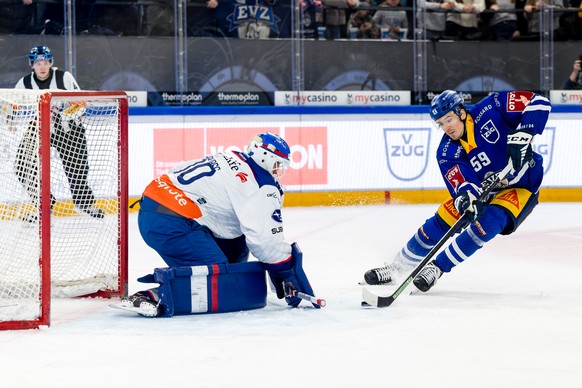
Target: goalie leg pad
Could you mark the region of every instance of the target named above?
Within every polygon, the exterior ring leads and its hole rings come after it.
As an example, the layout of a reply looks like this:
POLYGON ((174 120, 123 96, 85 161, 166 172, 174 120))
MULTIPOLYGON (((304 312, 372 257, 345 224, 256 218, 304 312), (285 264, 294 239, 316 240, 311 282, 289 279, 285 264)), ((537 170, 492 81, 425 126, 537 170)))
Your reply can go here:
POLYGON ((147 275, 137 280, 144 282, 155 282, 160 284, 157 293, 160 299, 160 316, 169 317, 176 315, 214 313, 250 310, 266 306, 267 290, 265 272, 259 262, 250 262, 235 264, 218 264, 189 267, 156 268, 153 275, 147 275))

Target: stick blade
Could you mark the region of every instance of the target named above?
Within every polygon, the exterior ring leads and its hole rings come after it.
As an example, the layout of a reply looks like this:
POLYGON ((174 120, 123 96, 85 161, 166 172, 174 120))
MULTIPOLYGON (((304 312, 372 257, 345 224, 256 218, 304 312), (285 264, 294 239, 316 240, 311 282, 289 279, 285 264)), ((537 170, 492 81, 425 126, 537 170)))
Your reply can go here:
POLYGON ((370 306, 382 308, 387 307, 391 305, 395 298, 391 296, 382 297, 384 296, 379 296, 368 289, 368 287, 362 287, 362 296, 364 300, 362 303, 363 306, 365 303, 370 306))

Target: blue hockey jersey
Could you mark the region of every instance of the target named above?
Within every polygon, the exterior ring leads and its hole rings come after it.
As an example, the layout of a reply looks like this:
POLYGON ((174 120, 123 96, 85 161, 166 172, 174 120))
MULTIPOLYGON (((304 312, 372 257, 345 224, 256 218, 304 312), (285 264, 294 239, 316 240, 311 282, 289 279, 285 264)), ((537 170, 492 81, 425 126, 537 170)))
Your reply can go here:
MULTIPOLYGON (((445 133, 437 149, 437 158, 440 170, 452 198, 462 191, 471 190, 477 197, 483 184, 508 165, 507 146, 507 134, 522 129, 528 131, 537 136, 543 132, 551 110, 551 104, 545 97, 529 91, 512 91, 508 92, 496 92, 485 98, 469 109, 465 125, 466 134, 456 142, 445 133)), ((543 159, 540 154, 533 152, 533 161, 511 176, 506 186, 524 188, 534 193, 538 191, 543 177, 543 159)))

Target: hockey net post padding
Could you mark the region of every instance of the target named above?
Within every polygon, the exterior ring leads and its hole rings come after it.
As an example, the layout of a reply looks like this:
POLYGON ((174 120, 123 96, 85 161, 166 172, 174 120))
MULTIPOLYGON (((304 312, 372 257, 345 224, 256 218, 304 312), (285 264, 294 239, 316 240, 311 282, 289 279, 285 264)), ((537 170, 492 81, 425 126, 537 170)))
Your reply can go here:
POLYGON ((123 296, 127 291, 127 129, 128 123, 127 95, 123 92, 80 92, 0 89, 0 330, 34 328, 50 324, 50 309, 51 297, 69 297, 92 296, 106 297, 123 296))

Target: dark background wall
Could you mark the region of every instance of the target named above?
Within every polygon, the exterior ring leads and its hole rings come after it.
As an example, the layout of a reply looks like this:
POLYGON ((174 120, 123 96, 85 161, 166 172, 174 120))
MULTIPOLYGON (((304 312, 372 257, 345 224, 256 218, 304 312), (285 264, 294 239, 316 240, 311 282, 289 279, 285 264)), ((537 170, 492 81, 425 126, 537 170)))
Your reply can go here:
MULTIPOLYGON (((248 40, 242 39, 187 38, 188 90, 193 91, 260 91, 291 90, 293 82, 291 41, 286 39, 248 40)), ((485 92, 510 88, 540 90, 540 77, 539 42, 459 42, 429 43, 427 48, 428 90, 440 90, 451 88, 464 91, 485 92)), ((306 40, 303 47, 304 90, 343 90, 369 89, 414 90, 413 42, 358 41, 328 41, 306 40)), ((74 71, 81 86, 88 90, 108 89, 162 91, 176 91, 175 40, 170 37, 137 37, 75 36, 76 64, 74 71)), ((55 65, 63 68, 65 64, 65 38, 58 36, 2 35, 0 39, 0 88, 12 88, 19 78, 30 71, 26 55, 33 45, 46 44, 55 52, 55 65)), ((578 42, 554 42, 554 89, 560 89, 571 70, 573 61, 582 53, 582 44, 578 42)))

